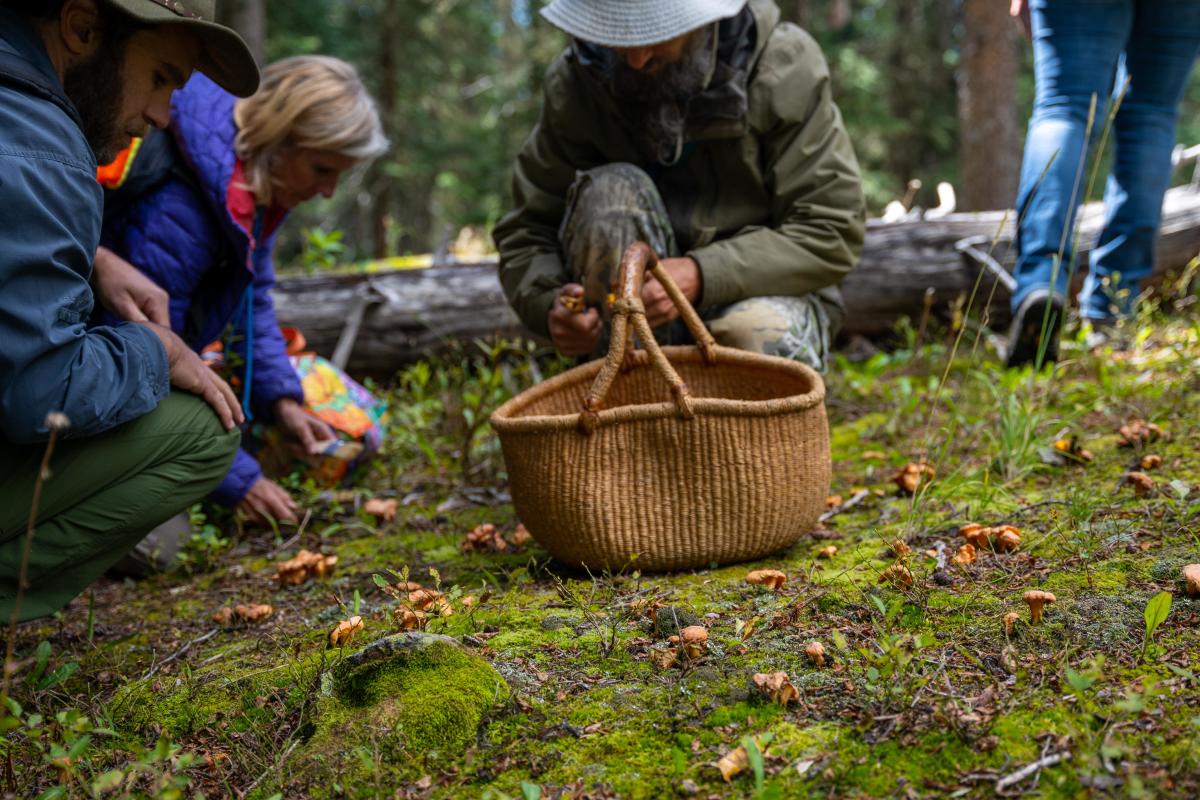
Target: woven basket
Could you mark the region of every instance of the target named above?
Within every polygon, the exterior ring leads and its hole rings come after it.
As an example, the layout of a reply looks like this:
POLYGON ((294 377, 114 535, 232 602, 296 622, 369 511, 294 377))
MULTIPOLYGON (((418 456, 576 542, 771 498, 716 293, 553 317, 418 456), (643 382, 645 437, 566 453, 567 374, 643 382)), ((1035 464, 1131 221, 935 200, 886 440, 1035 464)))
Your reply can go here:
POLYGON ((617 570, 629 566, 648 571, 678 570, 754 559, 790 546, 816 523, 829 490, 831 467, 823 382, 815 371, 794 361, 719 347, 649 247, 639 242, 630 247, 622 261, 619 298, 613 303, 612 344, 606 359, 579 366, 515 397, 495 411, 490 420, 501 441, 516 512, 537 541, 561 561, 595 570, 617 570), (675 302, 698 346, 658 348, 641 305, 641 285, 647 266, 675 302), (645 350, 631 349, 634 330, 645 350))

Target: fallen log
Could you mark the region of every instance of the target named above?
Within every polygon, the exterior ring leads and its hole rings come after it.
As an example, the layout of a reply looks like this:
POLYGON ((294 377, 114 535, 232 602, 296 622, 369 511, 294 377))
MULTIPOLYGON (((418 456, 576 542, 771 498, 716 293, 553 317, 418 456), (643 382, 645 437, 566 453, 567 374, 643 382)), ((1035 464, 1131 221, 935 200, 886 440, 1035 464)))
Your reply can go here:
MULTIPOLYGON (((498 336, 514 338, 526 334, 506 302, 498 281, 495 260, 383 272, 281 277, 274 292, 279 323, 301 328, 311 348, 328 357, 338 350, 353 374, 389 375, 399 367, 427 355, 445 351, 451 343, 498 336)), ((1012 270, 1014 221, 1011 211, 948 215, 935 221, 869 222, 862 261, 842 284, 847 310, 843 333, 871 336, 889 333, 901 316, 919 317, 930 290, 934 310, 944 311, 979 284, 978 309, 991 296, 991 319, 998 325, 1006 319, 1008 294, 1003 279, 985 271, 980 280, 981 254, 988 254, 1006 271, 1012 270)), ((1181 269, 1200 253, 1200 190, 1182 186, 1166 194, 1155 276, 1181 269)), ((1103 223, 1103 210, 1098 203, 1083 208, 1080 220, 1080 275, 1103 223)))

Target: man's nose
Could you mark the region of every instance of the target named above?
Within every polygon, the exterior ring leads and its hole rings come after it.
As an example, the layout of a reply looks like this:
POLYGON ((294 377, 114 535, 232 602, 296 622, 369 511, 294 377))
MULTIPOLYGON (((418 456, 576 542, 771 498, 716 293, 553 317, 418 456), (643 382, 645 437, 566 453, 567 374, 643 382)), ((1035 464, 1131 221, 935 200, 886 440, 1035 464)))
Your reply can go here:
POLYGON ((158 128, 166 128, 170 121, 170 94, 164 99, 154 99, 146 109, 143 115, 146 122, 158 128))
POLYGON ((653 56, 653 52, 651 48, 647 47, 640 47, 625 49, 622 53, 624 59, 630 68, 640 71, 646 66, 653 56))

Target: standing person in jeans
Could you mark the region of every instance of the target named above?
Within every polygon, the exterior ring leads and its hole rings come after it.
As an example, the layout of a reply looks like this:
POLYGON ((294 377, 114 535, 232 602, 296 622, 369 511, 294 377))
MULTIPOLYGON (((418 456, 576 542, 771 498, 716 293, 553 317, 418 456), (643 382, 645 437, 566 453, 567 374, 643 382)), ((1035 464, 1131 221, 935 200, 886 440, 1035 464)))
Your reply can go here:
POLYGON ((1141 282, 1152 273, 1163 198, 1169 183, 1179 104, 1200 46, 1200 3, 1193 0, 1012 0, 1011 9, 1033 41, 1036 97, 1026 143, 1016 208, 1019 215, 1016 275, 1018 287, 1011 301, 1014 314, 1007 351, 1008 366, 1055 361, 1070 271, 1075 213, 1086 186, 1085 161, 1089 144, 1099 139, 1113 102, 1121 102, 1111 127, 1116 153, 1105 193, 1106 217, 1079 300, 1081 316, 1099 333, 1130 313, 1141 282), (1093 95, 1098 103, 1089 138, 1088 117, 1093 95))
POLYGON ((0 0, 0 206, 5 224, 0 227, 0 619, 30 619, 54 613, 131 549, 148 531, 209 493, 227 471, 236 449, 242 413, 232 392, 170 328, 164 294, 133 268, 93 263, 100 237, 103 197, 96 179, 97 159, 106 162, 149 127, 167 125, 171 95, 198 69, 237 95, 254 93, 259 71, 244 42, 232 31, 212 23, 214 0, 0 0), (49 437, 64 426, 38 504, 31 547, 27 547, 26 526, 49 437), (89 329, 84 324, 98 299, 127 321, 89 329))

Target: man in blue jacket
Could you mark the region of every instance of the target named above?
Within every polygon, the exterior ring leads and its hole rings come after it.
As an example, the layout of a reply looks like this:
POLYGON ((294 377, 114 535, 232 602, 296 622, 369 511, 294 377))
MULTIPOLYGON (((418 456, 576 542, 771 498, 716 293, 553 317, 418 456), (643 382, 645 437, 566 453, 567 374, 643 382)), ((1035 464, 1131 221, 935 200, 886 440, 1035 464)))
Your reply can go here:
POLYGON ((244 420, 235 396, 169 328, 163 293, 133 270, 117 265, 92 266, 101 233, 102 197, 95 171, 149 127, 167 124, 171 94, 197 69, 239 96, 256 89, 259 75, 247 48, 234 32, 212 23, 215 0, 0 0, 0 208, 5 224, 0 227, 0 618, 30 619, 55 612, 130 550, 146 533, 211 491, 227 470, 240 440, 235 426, 244 420), (42 487, 31 541, 24 535, 51 428, 60 436, 42 487), (97 299, 129 322, 90 329, 84 327, 97 299))

